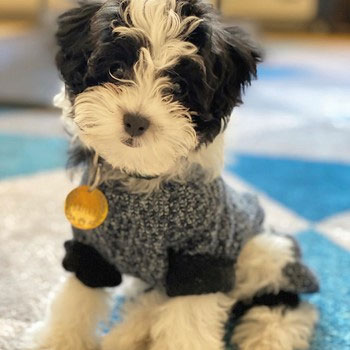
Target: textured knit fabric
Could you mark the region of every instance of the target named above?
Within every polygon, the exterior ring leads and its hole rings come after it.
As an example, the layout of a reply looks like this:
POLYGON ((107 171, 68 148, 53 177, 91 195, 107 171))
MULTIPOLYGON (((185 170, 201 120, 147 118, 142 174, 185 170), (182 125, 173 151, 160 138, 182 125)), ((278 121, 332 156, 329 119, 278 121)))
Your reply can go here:
POLYGON ((99 188, 107 197, 109 204, 109 213, 105 222, 99 228, 89 231, 74 230, 74 238, 78 241, 94 247, 106 260, 117 268, 122 274, 129 274, 140 278, 152 286, 164 286, 168 267, 168 253, 169 249, 190 255, 208 255, 216 258, 220 257, 235 261, 244 242, 261 231, 261 227, 263 220, 263 212, 255 196, 248 194, 239 194, 230 189, 220 177, 209 183, 205 183, 198 177, 184 184, 173 182, 166 183, 160 190, 148 195, 130 193, 117 182, 113 181, 102 184, 99 188))

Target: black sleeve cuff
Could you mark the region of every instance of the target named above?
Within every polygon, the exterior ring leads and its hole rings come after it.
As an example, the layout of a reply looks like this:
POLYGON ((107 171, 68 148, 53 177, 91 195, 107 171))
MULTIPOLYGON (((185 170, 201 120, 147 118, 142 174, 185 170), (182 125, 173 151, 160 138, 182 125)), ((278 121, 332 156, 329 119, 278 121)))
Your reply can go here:
POLYGON ((84 284, 89 287, 94 288, 112 287, 117 286, 121 283, 122 277, 119 271, 105 260, 95 249, 89 246, 73 240, 71 240, 64 243, 66 254, 63 260, 62 264, 65 270, 75 273, 77 278, 84 284))
POLYGON ((233 261, 220 258, 216 258, 208 255, 199 255, 193 256, 173 252, 175 251, 169 251, 169 268, 166 283, 166 290, 168 295, 173 297, 174 296, 197 295, 221 292, 228 292, 233 289, 234 276, 233 261))

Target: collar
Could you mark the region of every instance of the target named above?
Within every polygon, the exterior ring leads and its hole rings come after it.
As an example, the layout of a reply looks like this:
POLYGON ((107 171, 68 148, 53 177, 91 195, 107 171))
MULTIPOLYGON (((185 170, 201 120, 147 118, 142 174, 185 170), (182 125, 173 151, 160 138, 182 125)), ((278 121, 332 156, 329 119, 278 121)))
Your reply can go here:
POLYGON ((130 177, 138 179, 147 180, 152 180, 158 178, 160 177, 158 175, 154 176, 144 176, 139 174, 133 173, 135 174, 131 174, 126 172, 124 173, 130 177))

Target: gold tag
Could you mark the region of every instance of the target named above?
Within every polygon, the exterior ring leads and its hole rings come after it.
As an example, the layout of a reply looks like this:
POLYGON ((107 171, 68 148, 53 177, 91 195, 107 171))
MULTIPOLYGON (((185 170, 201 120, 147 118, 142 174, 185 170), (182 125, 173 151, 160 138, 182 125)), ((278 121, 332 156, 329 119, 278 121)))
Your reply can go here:
POLYGON ((79 229, 86 230, 93 229, 101 225, 106 219, 108 212, 108 203, 104 194, 99 189, 90 190, 89 186, 83 185, 70 192, 67 197, 65 203, 65 214, 67 218, 73 226, 79 229))

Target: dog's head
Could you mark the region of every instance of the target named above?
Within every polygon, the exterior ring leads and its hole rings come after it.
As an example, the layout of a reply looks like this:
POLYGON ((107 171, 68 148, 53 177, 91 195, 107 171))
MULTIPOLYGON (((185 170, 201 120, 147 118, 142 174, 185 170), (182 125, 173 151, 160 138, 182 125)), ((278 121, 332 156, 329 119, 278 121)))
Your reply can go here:
POLYGON ((219 23, 212 7, 201 0, 109 0, 103 3, 86 3, 60 16, 57 38, 60 49, 57 55, 57 64, 66 86, 66 91, 72 104, 72 116, 78 128, 78 135, 83 144, 94 150, 112 166, 127 172, 145 175, 159 175, 174 167, 179 159, 186 158, 191 153, 212 142, 223 130, 234 107, 241 103, 241 96, 244 88, 256 74, 256 66, 259 56, 237 28, 225 26, 219 23))

